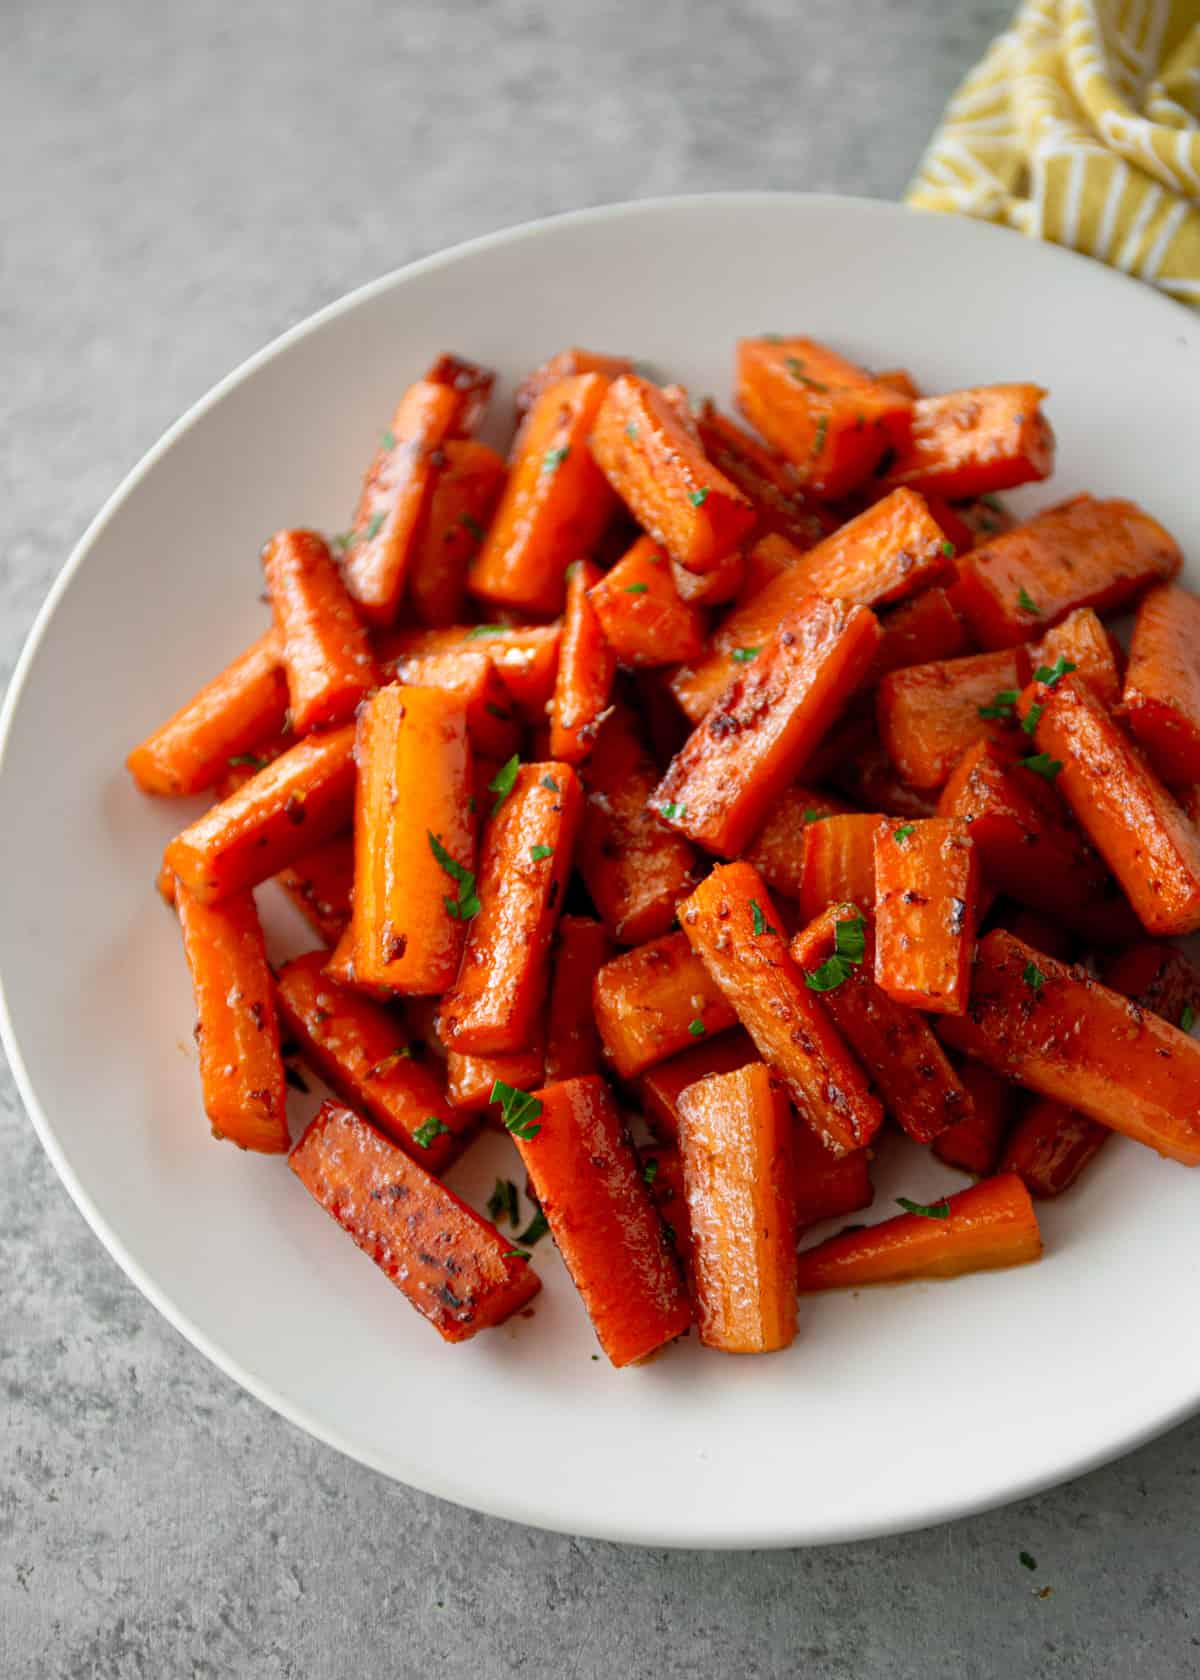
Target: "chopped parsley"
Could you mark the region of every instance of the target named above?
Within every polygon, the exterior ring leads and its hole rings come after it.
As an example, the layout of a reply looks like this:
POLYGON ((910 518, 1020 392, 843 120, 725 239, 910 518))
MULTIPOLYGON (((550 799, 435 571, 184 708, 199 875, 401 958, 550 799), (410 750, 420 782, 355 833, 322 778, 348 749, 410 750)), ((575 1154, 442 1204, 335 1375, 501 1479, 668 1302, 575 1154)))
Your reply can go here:
POLYGON ((387 515, 381 512, 373 515, 367 525, 360 540, 371 541, 377 536, 385 521, 387 515))
POLYGON ((703 488, 690 493, 689 498, 691 505, 697 508, 702 507, 708 499, 710 492, 708 488, 703 488))
POLYGON ((518 1222, 518 1199, 516 1187, 512 1180, 496 1178, 494 1189, 486 1204, 487 1212, 494 1222, 506 1216, 514 1228, 518 1222))
POLYGON ((548 1221, 539 1207, 535 1212, 528 1226, 518 1234, 516 1241, 521 1244, 534 1244, 549 1231, 548 1221))
POLYGON ((954 543, 948 539, 944 539, 941 544, 941 553, 948 559, 953 559, 956 555, 956 548, 954 543))
POLYGON ((424 1149, 428 1149, 438 1135, 449 1133, 450 1128, 437 1117, 431 1115, 418 1127, 413 1132, 414 1141, 424 1149))
POLYGON ((504 1127, 513 1135, 523 1140, 530 1140, 541 1130, 537 1122, 543 1111, 543 1104, 538 1098, 500 1080, 495 1080, 489 1098, 489 1103, 500 1103, 504 1127))
POLYGON ((547 451, 543 459, 541 471, 545 473, 554 473, 567 458, 569 453, 569 446, 561 446, 547 451))
POLYGON ((477 639, 504 633, 508 627, 503 625, 481 624, 470 628, 466 633, 465 639, 477 639))
POLYGON ((732 650, 731 657, 734 661, 743 663, 753 661, 762 650, 761 645, 749 647, 738 647, 732 650))
POLYGON ((1015 689, 997 691, 991 703, 977 708, 978 714, 982 719, 1008 719, 1012 717, 1015 706, 1019 698, 1019 691, 1015 689))
POLYGON ((1023 766, 1048 781, 1053 781, 1063 767, 1063 762, 1052 757, 1048 753, 1043 752, 1022 759, 1018 762, 1023 766))
POLYGON ((1190 1033, 1196 1019, 1196 1013, 1191 1005, 1187 1004, 1182 1009, 1179 1020, 1179 1028, 1186 1033, 1190 1033))
POLYGON ((1030 1571, 1036 1570, 1037 1566, 1036 1560, 1027 1550, 1022 1550, 1019 1554, 1019 1563, 1026 1569, 1030 1571))
POLYGON ((636 441, 638 434, 638 428, 636 422, 630 420, 626 425, 625 430, 626 436, 632 441, 636 441))
POLYGON ((514 753, 500 768, 488 784, 488 790, 498 795, 493 805, 493 815, 497 812, 512 789, 520 769, 520 756, 514 753))
POLYGON ((1022 974, 1022 980, 1035 994, 1039 996, 1046 983, 1046 977, 1035 962, 1031 961, 1026 964, 1022 974))
POLYGON ((1028 735, 1032 736, 1045 709, 1045 705, 1041 703, 1031 705, 1021 724, 1022 731, 1028 735))
POLYGON ((1019 606, 1024 612, 1038 616, 1042 616, 1042 610, 1032 599, 1025 588, 1021 586, 1018 592, 1017 600, 1019 606))
POLYGON ((364 1078, 371 1080, 384 1077, 392 1071, 401 1060, 411 1059, 412 1053, 410 1047, 402 1046, 384 1058, 367 1070, 364 1078))
POLYGON ((643 1180, 648 1186, 653 1186, 658 1176, 659 1170, 659 1160, 655 1157, 649 1157, 642 1165, 641 1171, 643 1180))
POLYGON ((752 919, 753 933, 756 938, 774 930, 771 924, 767 921, 761 908, 756 900, 751 899, 750 904, 752 919))
POLYGON ((667 801, 660 806, 660 812, 663 818, 668 821, 679 821, 686 813, 686 804, 672 801, 667 801))
POLYGON ((820 811, 814 808, 806 808, 803 814, 803 821, 805 825, 824 820, 832 814, 828 812, 820 811))
POLYGON ((830 387, 826 384, 812 378, 804 372, 804 364, 800 358, 793 356, 786 358, 786 366, 790 376, 808 388, 821 393, 827 393, 830 387))
POLYGON ((501 721, 511 721, 513 715, 510 711, 491 702, 485 702, 485 709, 489 715, 501 721))
POLYGON ((648 593, 648 585, 644 582, 637 582, 623 587, 625 593, 640 594, 648 593))
POLYGON ((459 523, 478 541, 482 541, 486 534, 485 528, 479 520, 469 513, 465 513, 460 516, 459 523))
POLYGON ((480 902, 475 890, 476 882, 475 873, 467 869, 455 860, 432 832, 427 830, 427 838, 435 860, 444 871, 459 887, 458 898, 446 896, 442 900, 448 913, 452 918, 465 921, 475 916, 480 911, 480 902))
POLYGON ((530 849, 530 854, 532 861, 539 862, 544 860, 553 856, 554 848, 545 844, 539 843, 534 845, 530 849))
POLYGON ((558 792, 560 791, 559 785, 551 775, 545 775, 541 780, 541 786, 549 791, 558 792))
POLYGON ((825 447, 828 428, 828 419, 827 415, 821 415, 818 420, 815 429, 811 453, 814 458, 821 455, 825 447))
POLYGON ((532 1258, 530 1251, 519 1248, 514 1248, 504 1252, 502 1258, 515 1258, 528 1261, 532 1258))
POLYGON ((1077 665, 1062 656, 1058 656, 1053 666, 1039 666, 1034 673, 1034 681, 1052 688, 1064 676, 1077 670, 1077 665))
POLYGON ((835 923, 835 952, 814 970, 805 972, 805 983, 808 988, 818 992, 832 991, 849 979, 853 968, 862 964, 865 952, 865 921, 860 915, 835 923))
POLYGON ((908 1213, 927 1219, 946 1219, 950 1212, 948 1201, 944 1198, 938 1203, 930 1205, 921 1204, 905 1197, 897 1197, 896 1202, 908 1213))
POLYGON ((893 838, 896 843, 900 844, 904 844, 913 833, 915 825, 910 823, 902 826, 893 832, 893 838))
POLYGON ((1002 514, 1006 511, 1003 504, 997 496, 991 493, 983 493, 977 499, 994 513, 1002 514))
POLYGON ((706 1028, 702 1019, 697 1017, 692 1020, 688 1026, 688 1031, 691 1036, 696 1037, 706 1036, 706 1028))
POLYGON ((397 440, 394 432, 390 427, 383 432, 381 439, 381 444, 382 448, 389 451, 395 449, 397 444, 397 440))
POLYGON ((228 767, 249 767, 259 770, 267 766, 270 760, 263 756, 252 753, 242 753, 228 757, 227 762, 228 767))

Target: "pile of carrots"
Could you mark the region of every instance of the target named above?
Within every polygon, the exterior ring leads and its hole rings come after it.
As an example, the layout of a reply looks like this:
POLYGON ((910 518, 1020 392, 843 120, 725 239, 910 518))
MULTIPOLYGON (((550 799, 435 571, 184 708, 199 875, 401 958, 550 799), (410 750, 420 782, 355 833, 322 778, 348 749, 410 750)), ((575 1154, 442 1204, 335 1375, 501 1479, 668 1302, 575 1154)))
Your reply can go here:
POLYGON ((640 1361, 696 1323, 703 1344, 745 1354, 790 1344, 801 1293, 1016 1265, 1042 1253, 1034 1202, 1070 1186, 1115 1130, 1189 1166, 1200 1162, 1200 975, 1171 939, 1200 928, 1200 602, 1175 582, 1182 558, 1172 536, 1131 502, 1080 495, 1016 525, 995 493, 1050 475, 1055 445, 1038 386, 1014 383, 922 397, 906 372, 871 373, 803 337, 761 336, 736 347, 736 397, 747 426, 613 355, 561 351, 521 384, 508 460, 475 436, 493 391, 490 372, 445 354, 404 395, 370 465, 347 533, 281 530, 261 552, 273 626, 128 757, 147 794, 217 799, 167 845, 159 889, 177 911, 194 986, 203 1099, 214 1133, 251 1150, 286 1152, 300 1182, 448 1341, 463 1340, 525 1308, 539 1288, 531 1244, 550 1232, 614 1365, 640 1361), (979 1181, 941 1200, 798 1249, 798 1235, 870 1205, 873 1150, 890 1126, 979 1181), (441 1179, 484 1123, 509 1132, 539 1212, 518 1240, 515 1185, 501 1180, 484 1216, 441 1179), (271 970, 253 892, 271 878, 298 904, 320 945, 271 970), (287 1119, 288 1046, 334 1091, 293 1149, 287 1119), (1104 620, 1136 607, 1128 656, 1104 620))

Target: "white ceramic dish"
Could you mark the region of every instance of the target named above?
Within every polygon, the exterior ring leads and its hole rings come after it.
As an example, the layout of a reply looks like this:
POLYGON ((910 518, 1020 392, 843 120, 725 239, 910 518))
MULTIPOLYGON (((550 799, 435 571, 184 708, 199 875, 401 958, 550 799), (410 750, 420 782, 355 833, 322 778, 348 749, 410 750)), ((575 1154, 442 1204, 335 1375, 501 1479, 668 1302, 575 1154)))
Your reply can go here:
MULTIPOLYGON (((1052 496, 1089 486, 1142 499, 1200 560, 1194 448, 1200 399, 1200 320, 1104 268, 985 226, 832 197, 735 195, 624 206, 574 215, 482 239, 378 282, 296 328, 221 384, 162 440, 102 511, 59 578, 25 650, 3 712, 0 950, 5 1041, 28 1112, 67 1187, 110 1253, 171 1322, 228 1373, 292 1421, 389 1476, 484 1511, 551 1528, 633 1542, 711 1546, 811 1544, 915 1527, 1004 1501, 1077 1473, 1167 1427, 1200 1405, 1200 1342, 1192 1328, 1200 1271, 1200 1177, 1118 1140, 1074 1194, 1044 1211, 1046 1261, 1014 1272, 803 1303, 795 1348, 766 1360, 732 1361, 683 1344, 646 1369, 615 1372, 599 1360, 583 1310, 546 1242, 536 1260, 547 1284, 533 1316, 460 1348, 445 1347, 314 1205, 282 1164, 212 1144, 200 1108, 190 1037, 192 1007, 176 930, 151 890, 157 858, 182 809, 137 796, 120 765, 127 747, 257 631, 258 545, 281 523, 344 527, 362 468, 400 390, 440 348, 453 348, 501 370, 500 411, 522 371, 567 342, 634 352, 700 391, 727 395, 733 340, 745 331, 798 328, 871 362, 908 365, 930 389, 1025 376, 1047 383, 1062 449, 1052 496)), ((915 1151, 886 1160, 874 1218, 898 1191, 922 1197, 963 1182, 915 1151)), ((457 1177, 478 1192, 507 1161, 505 1139, 487 1139, 457 1177)), ((274 938, 310 944, 266 896, 274 938)))

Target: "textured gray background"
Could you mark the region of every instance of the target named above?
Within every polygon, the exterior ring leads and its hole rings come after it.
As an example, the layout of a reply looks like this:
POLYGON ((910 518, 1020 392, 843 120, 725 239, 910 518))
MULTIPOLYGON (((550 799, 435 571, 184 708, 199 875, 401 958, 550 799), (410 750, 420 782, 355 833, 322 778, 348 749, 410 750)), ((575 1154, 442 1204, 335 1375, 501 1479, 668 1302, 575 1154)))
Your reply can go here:
MULTIPOLYGON (((671 191, 772 186, 897 196, 947 93, 1007 15, 1006 1, 702 0, 281 3, 0 0, 0 417, 0 672, 5 678, 47 586, 99 503, 174 417, 251 350, 344 291, 410 259, 491 228, 579 205, 671 191)), ((1196 1506, 1200 1421, 1075 1485, 998 1513, 912 1537, 809 1553, 722 1555, 652 1553, 546 1536, 452 1508, 379 1479, 297 1433, 219 1375, 154 1314, 104 1254, 55 1180, 5 1075, 0 1087, 0 1393, 0 1677, 374 1679, 395 1676, 799 1676, 827 1680, 885 1677, 1180 1676, 1200 1673, 1196 1506)))

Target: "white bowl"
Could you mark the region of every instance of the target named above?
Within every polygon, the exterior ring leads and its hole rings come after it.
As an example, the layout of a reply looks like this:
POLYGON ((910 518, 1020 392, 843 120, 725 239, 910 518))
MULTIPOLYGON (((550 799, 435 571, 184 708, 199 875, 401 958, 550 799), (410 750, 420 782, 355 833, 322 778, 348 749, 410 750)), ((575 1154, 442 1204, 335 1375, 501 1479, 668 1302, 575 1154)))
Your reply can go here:
MULTIPOLYGON (((121 766, 126 749, 258 631, 259 543, 281 524, 345 527, 364 465, 401 389, 443 347, 500 369, 499 413, 523 371, 568 342, 635 354, 702 393, 727 397, 735 338, 764 330, 803 330, 873 365, 906 365, 929 390, 1026 377, 1049 385, 1061 460, 1053 487, 1017 498, 1027 506, 1086 487, 1139 499, 1200 556, 1195 456, 1200 389, 1200 319, 1087 260, 983 225, 838 198, 754 194, 636 204, 572 215, 482 239, 383 279, 299 326, 230 377, 167 434, 97 517, 54 587, 21 659, 3 714, 4 871, 0 877, 0 956, 4 1039, 28 1112, 69 1191, 111 1254, 159 1309, 214 1362, 292 1421, 389 1476, 481 1510, 549 1528, 642 1543, 717 1546, 812 1544, 916 1527, 1001 1502, 1080 1472, 1179 1420, 1199 1404, 1200 1177, 1118 1139, 1071 1195, 1041 1211, 1048 1253, 1041 1265, 934 1285, 806 1300, 794 1349, 767 1359, 731 1360, 684 1343, 642 1370, 611 1371, 548 1241, 535 1261, 547 1284, 532 1316, 459 1348, 446 1347, 311 1201, 280 1159, 254 1158, 210 1141, 196 1085, 189 986, 175 926, 152 889, 161 846, 194 807, 140 797, 121 766)), ((901 1192, 926 1198, 963 1181, 914 1149, 886 1157, 873 1219, 901 1192)), ((495 1172, 516 1169, 506 1139, 485 1139, 455 1180, 485 1194, 495 1172)), ((311 944, 265 892, 272 938, 311 944)))

